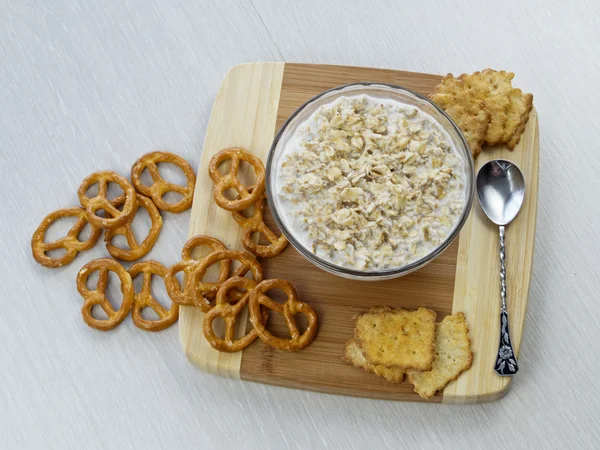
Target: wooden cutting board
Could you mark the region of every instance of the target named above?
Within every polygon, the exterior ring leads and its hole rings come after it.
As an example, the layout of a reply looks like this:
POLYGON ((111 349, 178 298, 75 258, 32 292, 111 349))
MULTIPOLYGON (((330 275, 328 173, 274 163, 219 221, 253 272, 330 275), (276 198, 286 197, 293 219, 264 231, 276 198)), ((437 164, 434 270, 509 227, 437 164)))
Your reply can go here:
MULTIPOLYGON (((306 349, 293 353, 276 350, 257 341, 242 352, 231 354, 216 352, 205 341, 201 329, 203 314, 195 307, 182 307, 179 320, 181 345, 190 361, 205 371, 223 376, 321 392, 394 400, 419 401, 410 383, 391 384, 376 376, 342 362, 344 343, 353 333, 353 316, 363 309, 377 305, 411 308, 427 307, 437 311, 438 320, 453 312, 464 311, 470 328, 474 358, 472 367, 430 401, 449 403, 471 403, 491 401, 502 397, 510 385, 510 378, 497 377, 493 371, 499 336, 499 264, 497 228, 487 221, 478 205, 474 205, 472 212, 458 239, 437 259, 421 270, 402 278, 380 282, 351 281, 323 272, 307 261, 290 246, 278 257, 263 261, 266 278, 285 278, 293 283, 301 299, 313 305, 319 315, 319 332, 314 342, 306 349)), ((426 95, 431 93, 442 76, 371 68, 277 63, 257 63, 236 66, 227 73, 217 94, 202 151, 188 236, 206 234, 220 239, 233 249, 242 249, 240 230, 229 213, 217 207, 211 196, 212 183, 207 174, 208 162, 213 154, 226 147, 239 146, 248 149, 265 161, 275 133, 296 108, 315 95, 332 87, 359 81, 385 82, 402 86, 426 95)), ((527 186, 524 206, 517 218, 507 229, 508 306, 513 344, 518 355, 523 329, 531 274, 536 217, 539 155, 537 115, 534 108, 520 143, 512 152, 501 146, 483 152, 476 162, 477 169, 490 159, 503 158, 516 162, 523 171, 527 186)), ((269 326, 279 333, 284 331, 284 321, 272 314, 269 326)), ((238 325, 243 328, 250 326, 245 315, 238 325)), ((266 220, 272 225, 269 213, 266 220)))

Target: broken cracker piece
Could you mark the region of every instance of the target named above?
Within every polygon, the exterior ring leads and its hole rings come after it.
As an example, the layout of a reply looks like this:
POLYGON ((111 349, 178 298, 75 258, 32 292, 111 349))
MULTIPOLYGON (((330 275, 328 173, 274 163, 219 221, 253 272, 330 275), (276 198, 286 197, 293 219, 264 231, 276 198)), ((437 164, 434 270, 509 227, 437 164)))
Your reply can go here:
POLYGON ((395 367, 388 367, 381 365, 376 365, 369 363, 369 362, 364 355, 363 351, 355 337, 347 341, 345 349, 344 358, 345 361, 354 365, 355 367, 362 368, 367 371, 375 373, 375 374, 384 378, 388 381, 394 383, 401 383, 404 379, 404 373, 402 370, 395 367))
POLYGON ((464 371, 471 367, 473 356, 469 331, 463 312, 445 317, 441 323, 437 324, 435 357, 432 370, 425 372, 408 371, 408 379, 414 385, 414 389, 422 398, 429 399, 433 397, 438 390, 442 390, 450 381, 455 380, 464 371))
POLYGON ((448 94, 434 94, 429 97, 448 113, 448 114, 461 130, 471 150, 474 160, 480 154, 482 145, 485 139, 490 120, 490 114, 485 108, 485 103, 482 101, 474 101, 448 94))
POLYGON ((525 129, 533 103, 533 94, 523 94, 520 89, 513 89, 510 95, 510 104, 506 128, 506 133, 503 140, 507 145, 510 150, 513 150, 520 140, 521 136, 525 129))
POLYGON ((415 311, 379 307, 355 317, 355 335, 366 358, 370 364, 396 367, 402 370, 410 369, 424 371, 431 370, 433 362, 435 346, 436 312, 422 307, 415 311))

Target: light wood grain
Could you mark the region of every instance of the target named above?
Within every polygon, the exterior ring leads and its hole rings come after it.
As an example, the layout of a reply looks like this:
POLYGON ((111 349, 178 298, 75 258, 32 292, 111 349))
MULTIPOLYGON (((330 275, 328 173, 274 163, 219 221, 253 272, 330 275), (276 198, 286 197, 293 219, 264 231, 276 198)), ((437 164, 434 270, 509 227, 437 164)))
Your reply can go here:
MULTIPOLYGON (((460 234, 457 268, 452 312, 468 311, 467 321, 472 330, 471 336, 474 353, 472 368, 444 390, 444 403, 472 403, 497 400, 506 393, 512 378, 490 375, 497 355, 500 329, 500 271, 498 227, 489 221, 477 204, 460 234)), ((515 162, 523 172, 526 185, 526 193, 522 210, 513 222, 508 226, 506 235, 507 303, 511 336, 515 352, 518 356, 525 320, 532 269, 537 209, 539 154, 537 111, 533 108, 526 129, 517 147, 512 152, 501 145, 483 152, 476 161, 476 170, 492 159, 505 159, 515 162)))
MULTIPOLYGON (((241 243, 241 230, 234 221, 230 213, 218 207, 212 197, 212 182, 208 175, 208 162, 215 153, 224 148, 231 147, 244 147, 265 161, 273 137, 284 63, 258 63, 237 66, 228 72, 217 94, 208 127, 199 168, 189 228, 189 236, 202 235, 209 235, 223 241, 230 249, 243 250, 241 243)), ((202 333, 202 323, 204 314, 198 309, 193 307, 184 307, 180 312, 180 341, 189 359, 205 371, 235 378, 240 376, 240 365, 242 353, 223 353, 215 350, 207 343, 202 333)), ((239 328, 246 329, 247 309, 237 322, 239 328)), ((250 174, 242 171, 239 178, 246 184, 250 174)))
MULTIPOLYGON (((493 316, 498 317, 498 293, 497 260, 487 261, 497 253, 482 250, 494 245, 495 241, 486 222, 474 220, 479 214, 476 206, 461 236, 438 258, 422 270, 398 279, 374 283, 342 279, 317 269, 291 247, 278 257, 262 261, 266 278, 283 278, 292 282, 303 300, 314 306, 319 315, 319 333, 312 345, 298 353, 280 352, 258 341, 243 351, 233 355, 216 352, 205 341, 201 333, 202 313, 192 308, 182 310, 181 335, 183 347, 191 361, 209 372, 247 380, 339 394, 398 400, 421 400, 409 383, 393 384, 341 361, 345 341, 353 335, 353 316, 364 308, 380 305, 410 308, 425 306, 436 311, 440 319, 454 311, 464 311, 471 326, 475 359, 474 368, 462 376, 444 392, 443 401, 450 403, 481 402, 500 398, 508 383, 494 374, 488 360, 496 354, 493 316), (460 252, 461 256, 457 267, 457 256, 460 252)), ((222 239, 227 245, 238 247, 240 239, 239 228, 228 213, 217 208, 209 194, 211 182, 207 175, 208 160, 218 149, 243 143, 264 160, 273 134, 265 136, 262 130, 278 128, 302 103, 326 89, 358 81, 375 81, 401 85, 424 94, 431 93, 441 76, 366 68, 285 64, 282 77, 275 77, 270 91, 265 84, 269 77, 255 78, 260 64, 235 67, 226 77, 217 97, 205 143, 189 234, 209 234, 222 239), (260 116, 247 113, 256 111, 254 92, 268 97, 278 97, 278 107, 262 111, 260 116), (257 147, 252 139, 260 130, 264 148, 257 147), (234 102, 241 112, 231 115, 222 113, 231 109, 234 102), (238 96, 242 92, 251 92, 247 102, 238 96), (237 130, 235 139, 228 134, 231 129, 237 130)), ((538 192, 530 190, 518 225, 528 227, 532 235, 512 233, 516 267, 509 267, 509 278, 516 274, 513 286, 509 285, 510 307, 516 317, 515 344, 517 348, 524 317, 531 267, 531 248, 525 245, 525 239, 532 239, 535 228, 535 206, 538 192)), ((523 167, 527 181, 537 183, 537 141, 531 140, 538 127, 534 113, 524 139, 512 156, 523 167), (522 150, 530 144, 531 152, 522 150)), ((270 325, 276 332, 285 333, 285 325, 281 317, 271 315, 270 325)), ((496 148, 486 152, 486 158, 497 157, 503 150, 496 148)), ((265 215, 267 223, 273 224, 268 208, 265 215)), ((439 393, 432 401, 441 402, 443 397, 439 393)))

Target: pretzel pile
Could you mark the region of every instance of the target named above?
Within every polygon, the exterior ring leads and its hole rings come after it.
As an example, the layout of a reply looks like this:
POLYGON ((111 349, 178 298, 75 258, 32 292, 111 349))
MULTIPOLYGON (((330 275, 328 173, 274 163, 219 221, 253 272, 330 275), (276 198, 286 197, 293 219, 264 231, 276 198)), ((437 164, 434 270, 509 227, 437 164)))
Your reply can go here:
POLYGON ((261 160, 242 148, 233 147, 222 150, 214 155, 209 162, 209 175, 214 184, 213 193, 216 204, 225 210, 231 211, 234 219, 244 231, 242 242, 245 249, 261 258, 270 258, 278 255, 288 246, 288 240, 282 235, 278 237, 264 222, 263 217, 265 182, 265 169, 261 160), (239 179, 240 164, 243 160, 249 163, 254 170, 256 177, 255 183, 247 188, 239 179), (253 242, 253 237, 255 233, 262 235, 269 241, 269 245, 263 245, 253 242), (238 192, 238 197, 232 200, 227 199, 223 193, 229 189, 233 189, 238 192), (222 176, 218 168, 228 161, 230 165, 227 174, 222 176), (243 211, 252 207, 254 211, 249 218, 245 218, 243 211))
POLYGON ((234 352, 242 350, 259 338, 267 344, 279 349, 290 351, 300 350, 310 344, 316 335, 317 329, 317 314, 311 306, 298 300, 295 289, 288 281, 276 279, 263 280, 263 271, 259 262, 252 254, 241 251, 224 250, 225 245, 216 239, 206 236, 195 236, 186 243, 182 252, 182 260, 172 266, 165 275, 167 290, 173 302, 181 305, 198 307, 204 313, 203 326, 204 336, 213 348, 225 352, 234 352), (283 314, 290 333, 291 339, 277 338, 266 329, 269 311, 283 314), (236 339, 236 323, 246 306, 250 316, 251 329, 236 339), (288 297, 286 302, 280 304, 267 296, 267 291, 280 288, 288 297), (298 313, 306 315, 308 319, 308 326, 304 332, 300 333, 294 316, 298 313), (200 260, 192 258, 190 250, 208 246, 210 252, 200 260), (213 327, 213 323, 218 317, 225 321, 224 337, 218 336, 213 327), (206 281, 205 277, 210 268, 219 264, 218 281, 206 281), (183 281, 184 289, 176 277, 178 272, 184 272, 186 276, 183 281), (239 263, 238 267, 233 270, 233 262, 239 263), (251 274, 251 278, 244 278, 245 274, 251 274))
MULTIPOLYGON (((45 267, 54 268, 61 267, 72 262, 79 252, 93 248, 103 231, 107 251, 114 258, 129 262, 135 261, 148 254, 155 244, 160 234, 163 223, 160 211, 181 212, 191 207, 195 185, 196 177, 189 163, 175 154, 156 151, 142 156, 131 168, 131 182, 115 172, 107 171, 93 173, 84 179, 78 190, 81 207, 74 207, 57 210, 46 216, 33 234, 31 245, 34 259, 45 267), (74 217, 78 220, 65 237, 49 243, 44 241, 47 230, 54 222, 65 217, 74 217), (187 182, 185 187, 165 181, 158 172, 157 163, 171 163, 177 165, 185 174, 187 182), (132 223, 140 207, 146 210, 152 222, 149 233, 143 241, 139 244, 132 230, 132 223), (108 199, 108 188, 111 183, 118 185, 124 193, 113 199, 108 199), (175 204, 166 202, 162 196, 171 191, 181 194, 183 198, 175 204), (124 235, 129 248, 124 250, 111 243, 116 235, 124 235), (151 186, 144 185, 140 179, 142 172, 147 169, 153 181, 151 186), (90 236, 84 241, 79 241, 79 236, 88 223, 91 229, 90 236), (61 257, 51 257, 48 252, 64 248, 65 252, 61 257), (97 194, 90 198, 86 191, 97 184, 97 194)), ((128 270, 114 259, 100 258, 87 263, 80 271, 77 278, 77 288, 84 300, 82 315, 85 322, 91 327, 101 330, 111 330, 121 323, 131 310, 134 325, 148 331, 158 331, 168 327, 177 321, 179 305, 174 302, 168 311, 150 293, 150 281, 152 276, 166 277, 167 269, 156 261, 145 261, 135 264, 128 270), (121 282, 122 301, 120 308, 116 312, 105 295, 109 272, 115 273, 121 282), (141 315, 141 309, 150 307, 159 316, 159 320, 146 320, 141 315), (92 307, 99 304, 109 319, 97 319, 92 316, 92 307), (142 291, 135 294, 132 281, 139 274, 144 276, 142 291), (87 286, 88 277, 97 270, 99 275, 96 289, 90 290, 87 286)))
POLYGON ((232 213, 234 219, 243 229, 242 242, 247 252, 227 250, 225 245, 216 239, 206 236, 197 236, 190 239, 183 248, 181 261, 173 265, 167 272, 165 279, 167 290, 173 301, 181 305, 198 307, 204 313, 203 334, 212 347, 222 352, 236 352, 242 350, 259 338, 267 344, 279 349, 289 351, 299 350, 309 345, 317 334, 317 314, 311 306, 299 301, 295 289, 288 281, 277 279, 263 280, 263 270, 256 257, 269 258, 280 254, 289 244, 284 236, 278 236, 265 224, 263 217, 265 182, 265 168, 260 160, 242 148, 229 148, 216 153, 209 162, 209 175, 214 184, 213 196, 218 206, 232 213), (270 310, 283 315, 290 335, 289 339, 278 338, 266 329, 270 310), (257 176, 252 186, 245 186, 240 179, 240 164, 243 160, 249 163, 257 176), (241 336, 236 337, 236 329, 246 324, 237 324, 244 308, 248 308, 251 330, 242 330, 241 336), (273 289, 282 289, 288 299, 283 303, 278 303, 266 294, 273 289), (308 318, 308 327, 301 333, 294 316, 298 313, 303 314, 308 318), (191 252, 198 247, 208 247, 211 251, 201 259, 194 259, 191 252), (215 319, 222 319, 225 324, 224 333, 217 333, 213 326, 215 319), (263 245, 253 240, 254 233, 264 234, 269 244, 263 245), (232 188, 239 194, 236 199, 228 199, 224 193, 232 188), (205 277, 212 267, 217 281, 206 281, 205 277), (230 163, 226 175, 219 173, 220 164, 230 163), (254 212, 247 217, 242 210, 253 206, 254 212), (182 284, 176 279, 179 272, 185 273, 182 284))
POLYGON ((289 243, 283 235, 279 236, 264 223, 263 216, 265 193, 265 168, 260 160, 242 148, 228 148, 217 153, 209 163, 209 175, 214 183, 214 199, 219 206, 231 212, 235 221, 243 229, 242 243, 248 252, 229 250, 223 242, 208 236, 196 236, 187 241, 181 252, 181 260, 168 268, 153 260, 137 262, 128 270, 115 259, 132 262, 146 255, 156 243, 163 224, 160 211, 181 212, 189 208, 193 199, 196 177, 189 164, 177 155, 163 152, 152 152, 141 157, 131 168, 131 182, 114 172, 96 172, 85 178, 77 193, 82 206, 59 210, 47 215, 33 235, 31 244, 34 260, 47 267, 60 267, 70 263, 79 252, 93 247, 103 232, 107 250, 113 258, 101 258, 88 262, 77 274, 77 288, 84 301, 82 315, 86 325, 102 331, 114 329, 132 312, 132 320, 138 328, 149 331, 163 330, 177 321, 180 305, 197 307, 204 313, 203 332, 207 340, 215 349, 226 352, 236 352, 244 349, 258 338, 276 348, 289 351, 302 349, 311 343, 317 333, 317 314, 311 306, 298 300, 295 289, 287 280, 264 280, 263 269, 256 257, 271 258, 281 253, 289 243), (43 242, 49 226, 61 217, 74 217, 78 220, 65 237, 50 243, 43 242), (187 187, 166 182, 158 172, 157 163, 173 163, 182 169, 187 179, 187 187), (153 224, 145 239, 140 244, 132 231, 132 223, 140 207, 146 210, 153 224), (283 315, 290 334, 290 339, 279 338, 266 329, 270 310, 283 315), (109 272, 116 274, 121 284, 122 302, 116 311, 106 297, 109 272), (172 305, 168 310, 151 295, 151 279, 157 276, 163 278, 172 305), (242 161, 249 163, 257 176, 254 184, 245 187, 240 178, 240 165, 242 161), (236 329, 246 325, 236 323, 246 307, 249 313, 251 329, 236 338, 236 329), (266 294, 272 289, 281 289, 287 296, 285 303, 278 303, 266 294), (294 316, 299 313, 308 317, 307 329, 300 333, 294 316), (173 204, 164 201, 162 196, 171 191, 181 194, 182 200, 173 204), (108 198, 109 183, 117 184, 124 193, 113 199, 108 198), (116 235, 125 236, 129 249, 119 248, 111 242, 116 235), (140 311, 150 307, 159 317, 156 321, 143 318, 140 311), (212 324, 218 319, 224 319, 225 333, 216 333, 212 324), (98 271, 98 281, 95 289, 87 288, 88 277, 98 271), (91 313, 97 304, 106 314, 108 319, 97 319, 91 313), (154 183, 149 187, 141 182, 141 174, 145 169, 150 175, 154 183), (88 223, 92 229, 86 241, 79 241, 79 235, 88 223), (137 276, 143 276, 142 290, 136 293, 132 281, 137 276), (260 244, 253 239, 256 233, 264 235, 269 244, 260 244), (60 257, 51 257, 48 252, 62 248, 67 251, 60 257), (87 193, 92 185, 98 185, 98 193, 90 198, 87 193), (198 258, 193 254, 201 248, 210 250, 205 256, 198 258), (227 174, 221 175, 218 168, 225 163, 230 163, 227 174), (228 199, 225 194, 230 189, 237 191, 238 198, 228 199), (215 282, 207 279, 210 273, 215 273, 215 282), (181 272, 184 276, 181 284, 177 277, 181 272), (246 208, 253 208, 253 213, 247 214, 246 208))

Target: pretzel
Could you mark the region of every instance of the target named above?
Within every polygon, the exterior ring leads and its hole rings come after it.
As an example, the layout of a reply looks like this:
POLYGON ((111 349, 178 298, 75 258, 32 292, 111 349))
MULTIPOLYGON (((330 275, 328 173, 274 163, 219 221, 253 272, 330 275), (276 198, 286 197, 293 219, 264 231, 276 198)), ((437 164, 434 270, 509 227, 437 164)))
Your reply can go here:
MULTIPOLYGON (((182 250, 182 260, 170 267, 165 276, 165 283, 166 289, 172 301, 181 305, 195 305, 190 295, 187 287, 186 278, 197 266, 200 261, 192 257, 192 254, 195 249, 202 246, 206 246, 214 251, 227 250, 227 247, 220 240, 207 236, 199 235, 193 237, 186 242, 182 250), (183 290, 175 275, 182 271, 185 273, 184 282, 185 286, 183 290)), ((229 278, 231 264, 231 260, 222 260, 220 266, 219 282, 223 282, 229 278)), ((215 293, 204 295, 208 298, 214 298, 215 293)))
POLYGON ((130 275, 127 271, 120 263, 113 259, 109 258, 100 258, 88 262, 79 272, 77 276, 77 288, 80 294, 84 299, 84 304, 82 308, 82 316, 87 325, 93 328, 103 331, 107 331, 113 329, 123 321, 131 309, 134 295, 133 283, 130 275), (116 312, 105 296, 108 280, 108 271, 114 272, 119 277, 121 284, 121 291, 123 295, 121 306, 116 312), (87 287, 87 281, 90 275, 95 271, 99 271, 99 276, 96 289, 90 291, 87 287), (97 319, 92 316, 92 309, 94 305, 100 305, 104 311, 108 315, 108 319, 97 319))
MULTIPOLYGON (((107 250, 111 256, 118 259, 130 262, 138 259, 144 256, 153 248, 158 238, 163 225, 162 218, 158 209, 154 204, 151 199, 140 194, 136 194, 137 205, 134 208, 133 218, 128 222, 121 226, 106 230, 104 237, 107 250), (132 230, 132 224, 136 214, 140 206, 146 210, 152 222, 150 230, 147 236, 139 246, 132 230), (117 247, 112 244, 112 239, 117 235, 124 235, 130 248, 128 250, 117 247)), ((114 206, 119 207, 125 202, 125 196, 121 195, 111 202, 114 206)))
POLYGON ((129 273, 132 279, 138 275, 143 273, 143 282, 141 292, 134 294, 132 313, 132 318, 135 325, 139 328, 148 331, 160 331, 167 328, 177 321, 179 313, 179 305, 173 303, 170 309, 166 310, 152 295, 151 290, 151 280, 153 275, 164 278, 168 269, 157 261, 151 260, 147 260, 135 264, 129 268, 129 273), (141 315, 141 309, 149 307, 159 316, 159 320, 150 320, 144 319, 141 315))
POLYGON ((277 279, 266 280, 258 284, 251 293, 249 305, 250 320, 259 337, 266 343, 281 350, 294 351, 304 348, 312 342, 317 332, 317 315, 315 311, 312 307, 305 303, 298 301, 296 292, 292 284, 285 280, 277 279), (282 339, 275 336, 266 330, 265 325, 262 321, 261 305, 267 308, 284 315, 291 339, 282 339), (278 288, 284 291, 288 297, 285 303, 278 303, 264 294, 269 290, 278 288), (300 334, 293 316, 297 313, 302 313, 306 315, 308 319, 308 325, 304 333, 300 334))
MULTIPOLYGON (((212 251, 227 250, 227 246, 223 242, 218 239, 205 235, 196 235, 186 241, 183 247, 181 253, 182 260, 192 260, 199 261, 204 257, 197 258, 193 256, 193 252, 197 249, 201 247, 209 247, 212 251)), ((230 268, 230 264, 226 267, 230 268)))
MULTIPOLYGON (((234 352, 241 351, 252 343, 259 336, 253 328, 241 338, 235 340, 235 327, 236 321, 243 309, 248 303, 251 290, 257 285, 256 281, 247 278, 239 277, 233 277, 224 282, 219 289, 217 293, 215 306, 204 315, 203 328, 203 332, 205 337, 212 347, 219 351, 228 352, 234 352), (213 323, 215 319, 221 317, 225 323, 225 337, 221 338, 216 335, 213 329, 213 323), (230 303, 229 290, 234 289, 245 289, 246 293, 233 305, 230 303)), ((268 311, 264 310, 260 319, 265 323, 268 319, 268 311)))
POLYGON ((253 280, 257 282, 262 281, 263 277, 262 267, 252 254, 240 251, 222 250, 211 253, 203 259, 202 259, 189 275, 187 281, 187 289, 194 304, 200 308, 202 312, 208 312, 213 306, 210 302, 207 293, 216 293, 223 283, 222 281, 212 282, 208 282, 202 281, 208 268, 213 264, 219 261, 228 260, 232 261, 236 260, 242 263, 240 267, 233 271, 231 277, 243 277, 247 272, 251 271, 253 280))
POLYGON ((244 233, 242 239, 243 246, 249 251, 262 258, 268 258, 276 256, 282 252, 287 247, 288 243, 287 239, 282 235, 278 237, 265 223, 263 219, 263 213, 265 196, 263 193, 254 204, 254 212, 251 218, 244 217, 241 213, 236 211, 232 212, 234 220, 244 229, 244 233), (262 245, 254 242, 252 238, 255 232, 263 234, 270 243, 269 245, 262 245))
POLYGON ((179 156, 168 152, 155 151, 144 155, 135 162, 131 170, 131 179, 134 186, 137 191, 151 198, 157 207, 162 210, 169 212, 178 213, 190 208, 192 203, 196 179, 193 169, 187 161, 179 156), (159 174, 157 166, 160 163, 171 163, 178 166, 183 172, 187 179, 187 186, 183 186, 168 182, 159 174), (179 201, 175 203, 168 203, 162 199, 165 194, 172 191, 180 194, 184 197, 179 201), (147 169, 154 183, 150 186, 146 186, 141 182, 140 177, 144 169, 147 169))
POLYGON ((78 196, 81 204, 86 210, 87 217, 90 223, 98 227, 105 229, 115 228, 125 224, 131 219, 135 213, 135 208, 137 201, 134 188, 125 178, 114 172, 105 171, 94 173, 85 178, 78 190, 78 196), (107 193, 108 183, 112 182, 118 184, 124 192, 125 198, 122 210, 117 209, 107 197, 107 193), (98 183, 98 192, 97 196, 90 198, 86 196, 86 190, 95 183, 98 183), (104 210, 107 215, 113 218, 101 217, 95 214, 100 210, 104 210))
POLYGON ((231 211, 239 211, 248 207, 258 200, 265 189, 265 169, 261 160, 242 148, 234 147, 222 150, 213 156, 209 163, 209 175, 214 184, 214 198, 217 205, 226 210, 231 211), (256 176, 256 180, 251 189, 247 189, 238 179, 239 167, 242 160, 248 162, 253 166, 256 176), (219 165, 227 160, 231 160, 231 165, 228 174, 223 177, 218 171, 219 165), (224 192, 229 189, 235 189, 238 193, 240 198, 233 200, 229 200, 224 196, 224 192))
POLYGON ((78 207, 72 207, 58 210, 51 213, 44 218, 32 236, 31 245, 33 257, 37 262, 46 267, 53 268, 61 267, 71 262, 79 252, 93 247, 99 238, 102 230, 90 223, 91 231, 90 235, 86 241, 81 241, 77 238, 88 222, 85 210, 78 207), (76 217, 77 221, 69 231, 66 236, 50 243, 44 242, 45 233, 51 224, 63 217, 76 217), (67 252, 62 256, 57 258, 53 258, 47 255, 46 252, 62 248, 67 252))

